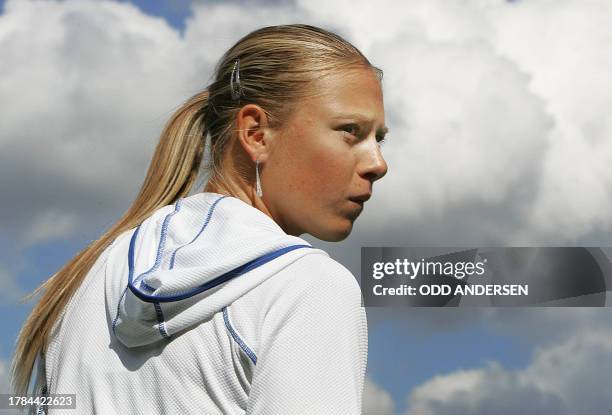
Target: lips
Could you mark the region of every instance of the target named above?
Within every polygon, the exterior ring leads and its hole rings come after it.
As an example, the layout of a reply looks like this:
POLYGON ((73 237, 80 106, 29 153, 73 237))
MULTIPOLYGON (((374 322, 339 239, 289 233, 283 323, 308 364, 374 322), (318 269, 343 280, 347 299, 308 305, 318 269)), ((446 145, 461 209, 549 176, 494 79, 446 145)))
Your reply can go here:
POLYGON ((356 205, 360 207, 360 209, 363 209, 364 202, 356 200, 350 199, 348 199, 356 205))
POLYGON ((361 195, 350 197, 349 200, 359 203, 363 205, 364 202, 370 199, 371 195, 371 193, 366 193, 361 195))

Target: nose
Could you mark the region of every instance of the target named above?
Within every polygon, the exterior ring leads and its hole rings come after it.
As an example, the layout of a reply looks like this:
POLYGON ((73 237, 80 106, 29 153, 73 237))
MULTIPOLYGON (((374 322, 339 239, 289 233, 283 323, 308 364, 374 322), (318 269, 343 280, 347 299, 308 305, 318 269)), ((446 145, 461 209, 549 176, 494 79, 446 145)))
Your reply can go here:
POLYGON ((363 155, 358 171, 361 176, 372 182, 380 179, 387 173, 388 167, 378 144, 373 144, 367 148, 363 155))

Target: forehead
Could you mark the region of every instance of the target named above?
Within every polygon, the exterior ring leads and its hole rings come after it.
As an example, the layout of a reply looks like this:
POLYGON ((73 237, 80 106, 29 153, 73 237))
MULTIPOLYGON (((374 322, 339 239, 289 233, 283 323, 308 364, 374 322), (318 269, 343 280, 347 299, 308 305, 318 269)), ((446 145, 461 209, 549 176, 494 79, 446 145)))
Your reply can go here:
POLYGON ((302 109, 314 116, 329 118, 335 118, 350 115, 354 118, 360 118, 380 124, 384 124, 384 113, 382 89, 380 81, 374 71, 368 68, 355 69, 333 72, 314 81, 312 85, 314 96, 306 100, 302 109))

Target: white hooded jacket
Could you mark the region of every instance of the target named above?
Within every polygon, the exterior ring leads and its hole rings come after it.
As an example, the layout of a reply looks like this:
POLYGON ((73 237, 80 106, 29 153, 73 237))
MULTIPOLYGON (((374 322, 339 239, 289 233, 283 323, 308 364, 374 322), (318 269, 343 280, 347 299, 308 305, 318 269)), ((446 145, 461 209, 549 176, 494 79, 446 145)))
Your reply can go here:
POLYGON ((100 256, 54 326, 46 356, 39 360, 39 373, 36 388, 46 387, 47 393, 76 393, 76 410, 51 410, 50 413, 153 414, 361 414, 361 401, 367 357, 367 324, 358 283, 347 269, 301 238, 288 235, 267 215, 237 198, 213 193, 198 193, 159 209, 139 226, 120 235, 100 256))

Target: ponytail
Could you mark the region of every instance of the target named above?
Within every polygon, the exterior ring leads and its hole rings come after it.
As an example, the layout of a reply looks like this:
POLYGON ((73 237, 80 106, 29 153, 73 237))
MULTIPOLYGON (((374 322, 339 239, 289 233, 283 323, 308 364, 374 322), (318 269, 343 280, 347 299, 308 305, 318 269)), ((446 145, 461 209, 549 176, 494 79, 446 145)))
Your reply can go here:
POLYGON ((135 227, 161 207, 171 204, 180 198, 188 195, 198 175, 204 152, 206 130, 205 121, 209 98, 209 92, 205 90, 188 99, 173 115, 164 128, 149 167, 143 184, 138 195, 130 208, 108 231, 81 251, 45 282, 21 301, 26 301, 43 289, 43 294, 23 325, 18 337, 11 369, 11 382, 14 393, 21 395, 27 392, 35 361, 39 353, 45 353, 51 331, 65 307, 80 285, 98 257, 120 234, 135 227))

